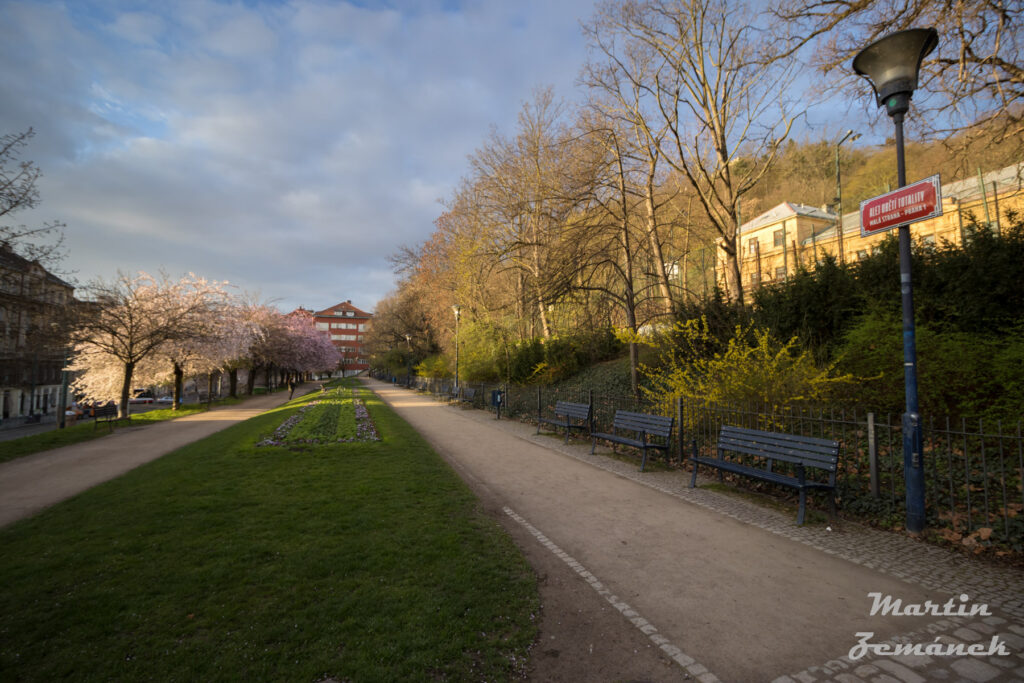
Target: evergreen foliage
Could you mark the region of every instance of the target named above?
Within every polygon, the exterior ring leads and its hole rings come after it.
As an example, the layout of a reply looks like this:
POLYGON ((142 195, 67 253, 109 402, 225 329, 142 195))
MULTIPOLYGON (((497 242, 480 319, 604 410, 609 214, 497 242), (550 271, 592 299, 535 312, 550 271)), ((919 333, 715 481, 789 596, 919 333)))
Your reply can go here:
MULTIPOLYGON (((912 254, 921 411, 930 415, 978 416, 1019 420, 1024 404, 1024 344, 1021 340, 1024 317, 1024 216, 1008 210, 999 233, 967 216, 964 245, 915 243, 912 254)), ((724 321, 742 320, 746 312, 756 327, 770 330, 777 339, 798 338, 802 347, 811 351, 821 364, 836 363, 838 369, 859 379, 856 385, 844 394, 846 402, 881 412, 902 412, 904 402, 903 363, 897 238, 895 232, 868 258, 842 267, 828 256, 813 270, 802 269, 787 280, 755 291, 753 308, 747 312, 716 297, 702 306, 690 306, 683 316, 692 319, 708 313, 710 334, 703 348, 677 350, 677 355, 691 353, 695 361, 722 352, 724 321)))

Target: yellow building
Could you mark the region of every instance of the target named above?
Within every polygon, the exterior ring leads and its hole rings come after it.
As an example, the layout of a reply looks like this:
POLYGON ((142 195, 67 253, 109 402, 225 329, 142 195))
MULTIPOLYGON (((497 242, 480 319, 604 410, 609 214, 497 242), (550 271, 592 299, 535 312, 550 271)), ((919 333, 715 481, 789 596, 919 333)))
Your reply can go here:
MULTIPOLYGON (((751 291, 763 284, 784 280, 801 265, 810 268, 827 253, 838 258, 841 243, 844 263, 866 258, 890 232, 861 237, 859 210, 842 215, 842 240, 837 231, 838 216, 826 207, 814 207, 784 202, 741 226, 738 235, 741 257, 741 274, 745 291, 751 291)), ((963 244, 965 222, 970 214, 981 224, 998 231, 1006 222, 1006 211, 1012 209, 1024 214, 1024 162, 984 175, 942 185, 943 214, 936 218, 910 224, 912 238, 927 243, 963 244)), ((726 269, 723 252, 719 248, 717 269, 719 286, 726 290, 724 276, 726 269)))

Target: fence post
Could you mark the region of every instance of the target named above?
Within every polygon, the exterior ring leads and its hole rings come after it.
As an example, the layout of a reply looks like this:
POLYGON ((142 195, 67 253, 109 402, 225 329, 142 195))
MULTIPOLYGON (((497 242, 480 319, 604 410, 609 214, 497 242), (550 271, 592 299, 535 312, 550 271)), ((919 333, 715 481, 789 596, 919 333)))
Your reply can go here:
POLYGON ((869 412, 867 416, 868 447, 869 453, 870 489, 872 497, 879 498, 878 464, 877 459, 877 445, 875 425, 875 416, 873 412, 869 412))
POLYGON ((588 391, 588 403, 590 406, 590 414, 588 428, 588 432, 592 433, 594 430, 594 407, 593 400, 594 392, 591 387, 588 391))
POLYGON ((677 448, 680 465, 684 462, 685 458, 683 442, 683 424, 682 401, 681 396, 677 396, 675 400, 675 409, 677 428, 677 448))

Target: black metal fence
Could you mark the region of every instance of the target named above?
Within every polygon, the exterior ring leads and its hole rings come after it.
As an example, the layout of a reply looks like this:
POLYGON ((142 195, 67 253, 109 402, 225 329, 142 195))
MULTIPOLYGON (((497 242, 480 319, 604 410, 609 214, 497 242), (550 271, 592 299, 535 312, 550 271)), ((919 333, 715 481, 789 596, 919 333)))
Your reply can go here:
MULTIPOLYGON (((535 419, 540 411, 549 418, 558 400, 593 404, 595 430, 608 430, 616 410, 669 414, 676 419, 675 442, 669 452, 674 464, 683 464, 694 449, 702 455, 714 455, 719 428, 726 424, 837 440, 842 446, 836 491, 843 511, 882 524, 903 525, 905 502, 901 416, 841 410, 803 408, 711 407, 676 402, 672 407, 624 396, 605 395, 588 389, 488 384, 463 382, 459 389, 475 388, 474 407, 497 411, 493 398, 499 394, 501 418, 535 419)), ((1024 553, 1024 438, 1021 424, 952 421, 948 419, 923 421, 927 511, 931 528, 946 528, 954 541, 971 535, 1000 542, 1024 553)), ((456 398, 453 381, 414 377, 395 378, 395 382, 445 398, 456 398)))

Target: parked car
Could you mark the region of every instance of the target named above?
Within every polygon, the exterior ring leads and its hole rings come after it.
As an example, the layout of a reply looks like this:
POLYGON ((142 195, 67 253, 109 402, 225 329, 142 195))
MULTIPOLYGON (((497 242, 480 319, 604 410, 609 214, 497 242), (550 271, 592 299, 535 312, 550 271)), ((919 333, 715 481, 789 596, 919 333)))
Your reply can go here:
POLYGON ((155 400, 153 395, 151 392, 143 390, 136 390, 133 396, 129 400, 129 404, 152 404, 155 400))

